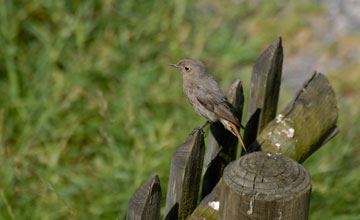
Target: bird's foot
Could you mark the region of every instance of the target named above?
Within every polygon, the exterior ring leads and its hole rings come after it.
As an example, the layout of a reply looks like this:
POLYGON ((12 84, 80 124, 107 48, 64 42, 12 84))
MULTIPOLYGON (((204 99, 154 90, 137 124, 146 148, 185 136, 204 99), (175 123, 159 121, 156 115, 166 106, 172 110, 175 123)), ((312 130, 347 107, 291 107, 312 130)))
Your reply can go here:
POLYGON ((199 129, 202 135, 205 135, 204 129, 210 122, 211 121, 206 121, 207 122, 202 125, 203 126, 197 127, 195 127, 193 131, 192 131, 190 135, 194 135, 199 129))
POLYGON ((205 135, 205 131, 204 131, 202 126, 198 126, 200 127, 195 127, 194 130, 189 134, 191 135, 193 135, 198 131, 202 132, 201 133, 201 135, 205 135))

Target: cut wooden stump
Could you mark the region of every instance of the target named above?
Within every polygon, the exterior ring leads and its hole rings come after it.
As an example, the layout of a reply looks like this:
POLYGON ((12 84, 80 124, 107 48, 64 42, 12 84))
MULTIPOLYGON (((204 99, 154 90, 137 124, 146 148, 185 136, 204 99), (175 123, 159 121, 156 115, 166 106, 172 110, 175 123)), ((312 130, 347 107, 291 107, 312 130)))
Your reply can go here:
POLYGON ((282 153, 287 156, 297 161, 302 162, 323 144, 336 135, 339 129, 336 126, 338 114, 337 104, 335 94, 329 82, 323 74, 315 73, 305 84, 291 103, 286 107, 284 111, 277 115, 277 117, 266 126, 251 147, 253 151, 258 150, 276 152, 282 153))
POLYGON ((309 173, 297 162, 280 154, 267 152, 256 152, 244 156, 228 165, 224 172, 223 181, 220 198, 219 220, 223 220, 232 219, 230 220, 263 219, 304 220, 308 219, 311 189, 311 178, 309 173))
POLYGON ((300 220, 308 218, 311 187, 311 178, 309 174, 300 164, 293 160, 278 153, 262 152, 256 152, 244 156, 231 163, 225 168, 223 177, 211 193, 204 198, 188 220, 196 220, 205 219, 209 220, 226 219, 230 219, 234 220, 241 219, 283 219, 287 220, 298 219, 300 220))
MULTIPOLYGON (((236 156, 238 143, 238 139, 231 133, 225 129, 223 125, 219 122, 215 122, 210 124, 210 133, 208 139, 208 145, 206 151, 203 180, 201 198, 203 198, 209 193, 210 193, 215 186, 221 178, 224 169, 231 161, 235 160, 236 156)), ((244 102, 244 99, 242 83, 240 80, 236 80, 233 84, 227 95, 228 100, 233 104, 235 113, 240 122, 241 121, 244 102)))
POLYGON ((194 130, 193 134, 190 135, 184 144, 180 146, 172 156, 169 181, 168 185, 165 209, 164 218, 168 220, 184 220, 191 214, 196 207, 199 192, 200 180, 202 169, 204 153, 204 138, 201 130, 194 130))
POLYGON ((251 80, 247 112, 246 124, 244 136, 245 146, 251 144, 262 130, 276 115, 279 94, 281 82, 283 55, 283 50, 281 42, 281 37, 278 37, 260 56, 256 61, 253 68, 253 72, 251 80))
POLYGON ((161 200, 162 196, 159 178, 157 174, 153 174, 140 188, 133 196, 130 200, 128 205, 127 216, 126 220, 158 220, 160 217, 161 200))

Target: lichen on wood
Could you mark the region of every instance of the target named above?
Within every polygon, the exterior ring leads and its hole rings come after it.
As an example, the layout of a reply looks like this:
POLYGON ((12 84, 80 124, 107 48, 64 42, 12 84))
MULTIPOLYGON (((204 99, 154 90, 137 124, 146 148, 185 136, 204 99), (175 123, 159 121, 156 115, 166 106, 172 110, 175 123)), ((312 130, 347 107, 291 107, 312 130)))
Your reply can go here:
POLYGON ((287 156, 292 158, 297 161, 302 162, 323 144, 338 133, 336 125, 338 114, 337 104, 335 94, 329 82, 325 76, 320 73, 314 73, 312 77, 305 83, 303 87, 298 93, 290 104, 269 123, 260 134, 252 146, 253 150, 258 150, 276 152, 282 153, 287 156))

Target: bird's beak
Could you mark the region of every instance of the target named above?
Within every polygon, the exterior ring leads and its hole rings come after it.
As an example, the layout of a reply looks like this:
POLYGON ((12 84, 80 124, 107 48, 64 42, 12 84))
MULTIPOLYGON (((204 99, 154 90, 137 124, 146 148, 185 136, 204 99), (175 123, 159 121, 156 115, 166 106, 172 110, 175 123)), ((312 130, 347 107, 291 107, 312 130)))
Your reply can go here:
POLYGON ((168 65, 173 66, 177 68, 179 66, 176 64, 170 64, 168 65))

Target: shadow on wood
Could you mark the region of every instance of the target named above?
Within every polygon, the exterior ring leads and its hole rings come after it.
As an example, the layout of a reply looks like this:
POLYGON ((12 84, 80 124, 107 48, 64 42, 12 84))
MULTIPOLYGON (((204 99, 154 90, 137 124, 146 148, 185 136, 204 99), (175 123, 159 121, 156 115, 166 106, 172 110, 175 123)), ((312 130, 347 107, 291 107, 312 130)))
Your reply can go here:
POLYGON ((179 213, 178 214, 179 210, 179 204, 177 203, 175 204, 174 204, 168 212, 164 219, 165 220, 167 220, 178 219, 179 213))
POLYGON ((158 220, 160 217, 161 200, 162 196, 159 178, 157 174, 153 174, 140 188, 129 201, 127 213, 127 220, 158 220))
MULTIPOLYGON (((244 142, 248 145, 245 146, 249 146, 252 141, 256 140, 258 128, 259 128, 259 122, 261 113, 261 109, 259 107, 251 116, 248 121, 245 128, 244 142)), ((248 152, 253 152, 250 150, 252 149, 248 147, 248 152)))
POLYGON ((194 130, 193 134, 190 135, 184 144, 179 147, 172 156, 169 181, 166 200, 165 211, 164 215, 165 219, 178 220, 176 219, 183 220, 190 215, 195 208, 197 203, 199 191, 201 172, 202 174, 202 169, 204 153, 204 138, 202 132, 198 130, 194 130))

